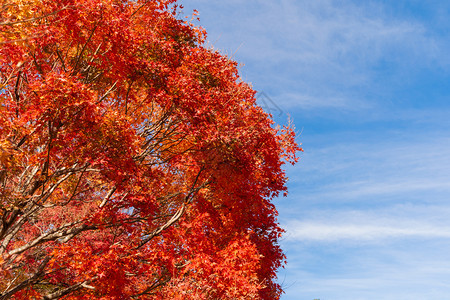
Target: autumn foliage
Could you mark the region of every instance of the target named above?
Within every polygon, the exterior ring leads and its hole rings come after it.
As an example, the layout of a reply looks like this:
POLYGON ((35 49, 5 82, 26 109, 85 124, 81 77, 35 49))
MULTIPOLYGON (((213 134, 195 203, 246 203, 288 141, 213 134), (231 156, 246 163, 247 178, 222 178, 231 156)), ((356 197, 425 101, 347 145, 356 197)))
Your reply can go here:
POLYGON ((297 147, 292 129, 275 127, 269 116, 255 104, 255 90, 240 80, 235 62, 204 45, 205 32, 182 17, 175 1, 109 0, 0 0, 0 299, 278 299, 282 288, 275 282, 277 269, 283 264, 284 256, 278 244, 282 230, 276 222, 277 211, 270 200, 286 190, 283 162, 296 162, 297 147))

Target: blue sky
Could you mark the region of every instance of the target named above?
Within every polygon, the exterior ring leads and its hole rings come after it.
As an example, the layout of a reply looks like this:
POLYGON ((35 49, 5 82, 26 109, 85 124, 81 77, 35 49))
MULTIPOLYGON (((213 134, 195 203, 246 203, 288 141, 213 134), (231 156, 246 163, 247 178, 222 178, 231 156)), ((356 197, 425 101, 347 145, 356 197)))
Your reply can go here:
POLYGON ((211 45, 243 64, 240 70, 243 79, 271 99, 266 108, 271 109, 278 123, 285 123, 289 115, 294 120, 304 151, 299 165, 288 168, 290 195, 277 201, 280 223, 288 230, 282 242, 289 264, 278 274, 285 290, 282 300, 392 300, 450 299, 450 89, 450 1, 374 1, 282 0, 278 1, 246 0, 184 0, 186 14, 195 8, 200 12, 201 25, 206 28, 211 45))

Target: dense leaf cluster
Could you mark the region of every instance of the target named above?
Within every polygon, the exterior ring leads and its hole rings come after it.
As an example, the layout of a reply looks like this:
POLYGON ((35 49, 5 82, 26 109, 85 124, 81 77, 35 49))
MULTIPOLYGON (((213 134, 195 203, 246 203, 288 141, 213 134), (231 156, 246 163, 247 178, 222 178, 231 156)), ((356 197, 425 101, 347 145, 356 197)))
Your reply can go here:
POLYGON ((281 167, 284 161, 295 162, 297 147, 291 128, 276 129, 267 114, 255 104, 254 91, 239 78, 235 62, 204 46, 205 32, 178 17, 176 1, 76 0, 0 0, 0 299, 278 299, 282 289, 274 281, 285 256, 277 244, 282 231, 276 221, 277 212, 270 200, 285 190, 286 177, 281 167))

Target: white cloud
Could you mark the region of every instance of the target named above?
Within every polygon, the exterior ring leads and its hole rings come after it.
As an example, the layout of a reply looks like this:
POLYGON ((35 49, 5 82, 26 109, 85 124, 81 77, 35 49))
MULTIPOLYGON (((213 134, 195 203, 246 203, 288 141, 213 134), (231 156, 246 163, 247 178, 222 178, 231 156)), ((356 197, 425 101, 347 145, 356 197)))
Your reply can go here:
POLYGON ((293 187, 296 194, 291 194, 292 198, 302 200, 305 206, 310 200, 316 203, 339 203, 351 201, 368 204, 374 201, 381 203, 395 196, 398 201, 409 201, 418 200, 439 203, 448 201, 447 196, 450 190, 450 141, 447 136, 447 131, 423 132, 397 133, 387 132, 383 135, 378 133, 372 134, 371 130, 356 134, 340 132, 336 134, 309 136, 306 129, 300 138, 303 144, 305 151, 298 166, 289 169, 290 183, 293 187))
POLYGON ((369 104, 357 99, 352 99, 343 95, 340 96, 336 95, 311 95, 301 94, 287 93, 283 93, 271 98, 279 105, 283 107, 287 111, 294 109, 302 110, 331 109, 337 109, 343 111, 355 111, 370 108, 369 104))
MULTIPOLYGON (((221 3, 208 2, 204 9, 200 8, 200 16, 209 24, 210 39, 218 44, 216 48, 223 49, 230 54, 235 53, 242 58, 242 62, 257 61, 262 66, 283 63, 284 67, 297 67, 301 69, 316 69, 316 75, 338 71, 339 75, 350 69, 357 72, 357 68, 376 61, 381 57, 400 60, 410 57, 423 59, 419 63, 425 63, 424 58, 432 59, 439 50, 438 43, 428 33, 424 25, 416 21, 398 19, 386 16, 381 5, 368 4, 364 2, 336 1, 325 0, 309 1, 286 0, 277 2, 261 1, 247 1, 244 6, 241 1, 229 1, 221 3), (218 13, 219 9, 229 12, 225 14, 218 13), (318 66, 325 67, 317 70, 318 66)), ((191 6, 195 6, 196 1, 191 1, 191 6)), ((202 7, 202 1, 198 4, 202 7)))
POLYGON ((287 288, 288 299, 311 299, 315 298, 341 300, 350 299, 373 300, 447 299, 450 292, 450 286, 447 279, 450 275, 449 239, 435 236, 424 238, 418 235, 386 237, 355 243, 355 240, 345 239, 331 241, 317 240, 301 243, 292 239, 283 245, 287 248, 288 262, 287 268, 280 273, 282 279, 285 275, 287 279, 284 284, 287 288))
POLYGON ((317 242, 379 242, 406 238, 421 239, 450 239, 450 206, 449 202, 450 182, 450 141, 445 130, 441 132, 417 132, 395 136, 390 135, 383 139, 378 135, 360 140, 359 136, 337 135, 316 136, 310 140, 305 136, 304 146, 307 150, 299 165, 289 169, 291 189, 291 193, 288 200, 280 199, 278 206, 282 215, 281 223, 287 230, 286 241, 317 242), (319 148, 307 149, 315 145, 323 145, 319 148))
POLYGON ((431 33, 429 28, 418 20, 397 18, 386 13, 384 5, 371 2, 320 0, 312 1, 300 0, 265 1, 261 0, 239 1, 211 1, 191 0, 186 5, 199 8, 201 21, 209 33, 209 37, 216 48, 221 49, 246 65, 241 69, 244 80, 252 82, 257 90, 268 92, 270 97, 275 97, 288 108, 310 109, 337 108, 367 109, 369 101, 366 93, 380 96, 392 87, 393 82, 402 83, 425 67, 436 68, 449 63, 446 43, 431 33), (379 78, 380 71, 388 68, 391 76, 379 78), (386 87, 385 81, 392 83, 386 87))
POLYGON ((365 224, 364 222, 352 223, 345 222, 333 224, 329 223, 315 222, 294 222, 287 225, 287 239, 300 241, 304 242, 319 241, 333 242, 345 240, 351 240, 359 242, 368 241, 376 241, 395 238, 450 238, 450 226, 444 227, 440 227, 427 224, 410 224, 403 222, 397 222, 398 224, 383 225, 383 223, 378 224, 365 224))
POLYGON ((376 209, 367 207, 363 209, 340 207, 342 208, 314 209, 310 210, 307 215, 302 216, 298 219, 284 219, 283 226, 287 229, 286 242, 382 242, 388 240, 398 241, 399 239, 408 238, 427 240, 447 240, 450 244, 450 221, 447 217, 450 213, 450 205, 408 204, 393 203, 376 209))

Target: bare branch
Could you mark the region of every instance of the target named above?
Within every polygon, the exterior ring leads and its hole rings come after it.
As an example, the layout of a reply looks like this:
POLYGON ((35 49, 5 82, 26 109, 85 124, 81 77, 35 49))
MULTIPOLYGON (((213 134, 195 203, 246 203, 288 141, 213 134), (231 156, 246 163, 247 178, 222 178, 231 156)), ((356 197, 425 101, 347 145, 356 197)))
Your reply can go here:
POLYGON ((62 239, 61 241, 62 243, 66 242, 72 238, 76 235, 84 231, 89 230, 96 229, 96 226, 89 226, 84 224, 76 227, 71 227, 81 222, 80 221, 66 224, 52 231, 43 234, 34 240, 27 243, 21 247, 15 249, 9 252, 8 251, 8 255, 13 256, 11 255, 19 254, 39 244, 49 241, 53 241, 58 239, 62 239))
POLYGON ((36 17, 18 21, 8 22, 4 22, 0 23, 0 26, 11 26, 19 24, 27 23, 37 21, 48 17, 56 14, 66 9, 73 8, 75 7, 67 5, 60 9, 42 16, 36 17))
POLYGON ((105 196, 103 200, 99 206, 101 208, 105 206, 107 202, 111 197, 116 190, 116 187, 112 187, 114 188, 111 188, 107 195, 105 196))
POLYGON ((45 300, 49 300, 58 299, 73 292, 82 288, 92 289, 96 288, 89 285, 89 284, 94 281, 99 277, 97 276, 93 278, 76 284, 50 294, 45 295, 43 298, 45 300))
POLYGON ((209 182, 205 182, 196 188, 194 188, 198 180, 203 169, 201 169, 197 175, 193 183, 190 192, 186 196, 181 206, 173 216, 164 224, 160 226, 156 229, 140 242, 138 246, 134 249, 137 249, 143 246, 155 237, 174 224, 181 218, 184 213, 186 209, 187 204, 191 202, 193 198, 193 195, 206 186, 209 182))
POLYGON ((9 290, 5 290, 1 295, 0 293, 0 300, 3 300, 10 299, 11 296, 22 289, 26 288, 26 287, 36 283, 45 275, 44 270, 45 266, 47 265, 51 258, 52 257, 46 257, 39 266, 37 270, 33 275, 33 276, 23 281, 19 284, 13 288, 9 290))

